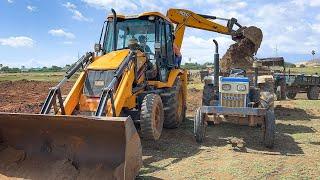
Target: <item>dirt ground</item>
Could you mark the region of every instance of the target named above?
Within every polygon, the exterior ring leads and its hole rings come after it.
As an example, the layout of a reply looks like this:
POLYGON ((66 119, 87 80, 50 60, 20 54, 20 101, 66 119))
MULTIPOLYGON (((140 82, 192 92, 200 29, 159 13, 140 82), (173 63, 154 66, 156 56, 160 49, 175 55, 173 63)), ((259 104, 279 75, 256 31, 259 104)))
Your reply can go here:
MULTIPOLYGON (((187 102, 188 108, 187 114, 188 118, 179 129, 164 130, 162 137, 158 142, 142 142, 143 148, 143 167, 140 171, 138 179, 232 179, 236 178, 241 179, 277 179, 281 178, 292 179, 315 179, 320 178, 320 101, 308 101, 303 94, 298 96, 296 100, 276 102, 277 106, 275 110, 277 115, 276 136, 274 149, 267 149, 263 147, 262 138, 262 134, 259 128, 252 128, 244 126, 238 126, 230 124, 222 124, 218 126, 211 126, 208 128, 206 141, 202 145, 196 143, 193 136, 193 114, 195 110, 201 103, 202 85, 198 82, 191 82, 189 86, 187 102), (245 144, 245 148, 240 150, 232 147, 230 141, 233 137, 239 139, 245 144)), ((0 82, 0 111, 11 112, 17 112, 38 113, 50 87, 57 83, 28 81, 23 80, 12 82, 0 82)), ((68 170, 69 166, 65 166, 68 168, 58 169, 53 169, 53 171, 64 172, 72 172, 70 177, 62 177, 68 179, 74 179, 77 173, 72 168, 68 170)), ((57 167, 64 166, 69 162, 58 162, 57 167)), ((13 156, 13 160, 20 159, 21 153, 17 151, 18 156, 13 156)), ((70 88, 72 84, 68 84, 63 91, 70 88)), ((0 179, 6 178, 0 172, 0 179)))

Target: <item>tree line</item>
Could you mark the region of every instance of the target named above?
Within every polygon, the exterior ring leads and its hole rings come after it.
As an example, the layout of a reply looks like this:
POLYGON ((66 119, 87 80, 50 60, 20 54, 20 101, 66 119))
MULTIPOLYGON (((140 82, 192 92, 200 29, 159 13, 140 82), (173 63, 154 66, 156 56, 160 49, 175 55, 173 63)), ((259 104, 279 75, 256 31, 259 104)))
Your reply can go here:
POLYGON ((71 66, 69 65, 64 66, 66 67, 62 67, 56 66, 54 65, 50 67, 32 68, 26 68, 25 66, 21 66, 21 68, 5 66, 4 67, 1 63, 0 66, 0 71, 6 73, 12 73, 29 72, 58 72, 65 71, 71 66))
MULTIPOLYGON (((10 73, 29 72, 59 72, 68 70, 70 67, 70 65, 66 65, 65 67, 61 67, 57 66, 54 65, 50 67, 32 68, 28 68, 28 69, 23 66, 21 66, 21 68, 12 67, 6 66, 2 66, 4 65, 0 64, 0 70, 1 72, 10 73)), ((205 64, 200 64, 196 62, 195 63, 191 62, 181 65, 183 66, 181 67, 186 69, 193 70, 198 70, 205 69, 209 67, 213 68, 214 64, 210 62, 203 63, 205 64)), ((285 63, 285 67, 289 68, 293 68, 297 66, 296 65, 292 63, 286 62, 285 63)))

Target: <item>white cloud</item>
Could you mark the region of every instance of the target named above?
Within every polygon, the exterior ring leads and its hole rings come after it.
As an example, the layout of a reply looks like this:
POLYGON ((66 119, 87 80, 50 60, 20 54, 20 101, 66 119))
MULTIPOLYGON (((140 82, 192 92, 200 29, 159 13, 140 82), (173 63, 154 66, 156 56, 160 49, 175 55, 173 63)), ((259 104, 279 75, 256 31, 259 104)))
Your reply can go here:
MULTIPOLYGON (((197 37, 192 35, 184 38, 182 48, 183 62, 187 62, 190 58, 192 62, 203 63, 212 61, 213 63, 214 45, 212 40, 213 38, 206 39, 199 37, 197 37)), ((218 41, 219 45, 219 52, 221 57, 226 51, 229 46, 234 43, 228 36, 218 36, 214 38, 214 39, 218 41)))
POLYGON ((0 39, 0 44, 4 46, 8 46, 16 48, 19 47, 33 47, 35 43, 35 41, 29 37, 23 36, 16 36, 18 37, 1 38, 0 39))
POLYGON ((315 7, 319 7, 320 5, 320 0, 310 0, 310 6, 315 7))
POLYGON ((37 7, 29 5, 28 4, 27 9, 28 11, 33 12, 37 10, 37 7))
POLYGON ((320 6, 320 0, 292 0, 291 2, 297 5, 302 6, 318 7, 320 6))
POLYGON ((92 20, 85 17, 83 15, 80 11, 76 10, 73 10, 73 14, 72 18, 80 21, 92 21, 92 20))
POLYGON ((235 2, 231 4, 233 5, 228 7, 228 8, 235 9, 243 9, 243 8, 247 7, 248 4, 246 2, 242 1, 237 1, 239 2, 235 2))
POLYGON ((72 33, 68 32, 66 32, 62 29, 53 29, 48 32, 48 33, 52 35, 53 36, 61 37, 65 37, 69 39, 74 39, 75 37, 76 36, 72 33))
POLYGON ((314 31, 320 33, 320 24, 312 24, 311 27, 314 31))
POLYGON ((63 44, 68 45, 70 45, 74 43, 71 41, 64 41, 63 44))
POLYGON ((62 5, 67 8, 70 12, 72 12, 73 15, 72 18, 79 21, 91 21, 93 20, 86 17, 78 10, 77 11, 77 6, 75 4, 68 2, 65 4, 62 5))
MULTIPOLYGON (((88 4, 93 7, 97 7, 105 9, 109 9, 108 10, 112 7, 117 10, 121 10, 120 11, 125 9, 128 10, 132 9, 133 10, 137 10, 138 8, 138 4, 136 2, 127 0, 81 0, 84 2, 88 4)), ((147 2, 151 4, 153 3, 149 2, 147 2)))
POLYGON ((320 28, 319 24, 310 24, 310 20, 308 16, 309 9, 301 5, 302 1, 295 1, 293 2, 282 2, 275 4, 274 3, 261 6, 257 12, 255 12, 256 16, 254 18, 256 22, 256 25, 262 29, 264 34, 264 38, 262 44, 262 46, 258 53, 265 56, 270 54, 272 55, 275 50, 276 45, 279 53, 279 54, 283 53, 292 54, 309 54, 310 49, 319 49, 320 42, 316 42, 312 39, 319 39, 320 28))
POLYGON ((10 3, 13 3, 13 0, 7 0, 9 4, 10 3))
POLYGON ((62 5, 68 9, 76 9, 77 8, 75 4, 68 2, 65 4, 62 5))

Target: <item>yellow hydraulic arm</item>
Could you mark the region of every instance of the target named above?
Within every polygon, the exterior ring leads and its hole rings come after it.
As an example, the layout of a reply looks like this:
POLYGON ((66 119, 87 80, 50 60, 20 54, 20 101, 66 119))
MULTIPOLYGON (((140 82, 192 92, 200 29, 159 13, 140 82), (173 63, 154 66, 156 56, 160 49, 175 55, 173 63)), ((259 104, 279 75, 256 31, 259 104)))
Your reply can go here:
POLYGON ((239 24, 238 24, 236 19, 235 18, 229 19, 220 18, 213 16, 197 14, 191 11, 183 9, 169 9, 167 12, 167 16, 171 21, 177 25, 175 31, 175 44, 180 48, 183 40, 185 29, 186 27, 190 27, 219 33, 233 36, 238 32, 231 29, 235 23, 239 28, 243 27, 239 24), (221 25, 217 23, 212 21, 215 19, 225 20, 229 22, 228 23, 227 26, 221 25))

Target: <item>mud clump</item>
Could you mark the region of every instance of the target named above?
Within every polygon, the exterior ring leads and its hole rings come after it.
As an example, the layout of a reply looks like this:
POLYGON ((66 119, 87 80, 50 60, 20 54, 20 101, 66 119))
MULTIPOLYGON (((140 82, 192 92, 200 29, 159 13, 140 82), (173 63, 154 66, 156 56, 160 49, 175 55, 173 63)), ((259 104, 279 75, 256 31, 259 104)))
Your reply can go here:
POLYGON ((262 41, 262 37, 263 37, 261 29, 257 28, 258 27, 251 26, 243 31, 244 37, 244 38, 231 45, 220 61, 220 67, 222 72, 228 72, 233 68, 241 68, 245 70, 247 70, 252 69, 253 57, 259 48, 262 41))
POLYGON ((73 166, 72 162, 66 159, 62 160, 60 160, 55 162, 52 167, 52 170, 49 177, 51 178, 48 178, 53 180, 56 179, 70 180, 77 179, 77 177, 79 173, 77 169, 73 166))
POLYGON ((26 158, 26 153, 22 150, 18 150, 11 147, 8 147, 6 148, 2 146, 1 148, 0 146, 0 162, 1 162, 0 166, 2 166, 1 168, 9 166, 13 164, 16 164, 22 161, 26 158))

